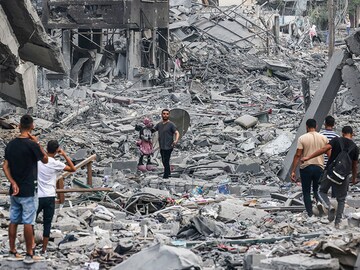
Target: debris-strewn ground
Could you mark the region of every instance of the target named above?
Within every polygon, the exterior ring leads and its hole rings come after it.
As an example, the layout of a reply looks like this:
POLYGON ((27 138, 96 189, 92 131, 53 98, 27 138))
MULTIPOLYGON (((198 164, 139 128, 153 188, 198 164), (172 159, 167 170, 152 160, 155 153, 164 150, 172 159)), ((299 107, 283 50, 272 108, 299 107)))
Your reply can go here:
MULTIPOLYGON (((283 158, 291 144, 304 112, 304 102, 300 79, 309 79, 311 95, 316 89, 328 61, 324 43, 312 49, 286 47, 288 43, 281 43, 277 54, 273 46, 268 55, 263 46, 261 35, 251 40, 252 44, 216 39, 217 29, 210 35, 201 31, 201 23, 230 22, 252 17, 251 9, 233 11, 230 20, 223 12, 195 5, 189 5, 175 5, 171 7, 172 24, 170 49, 175 66, 173 74, 169 74, 159 86, 140 88, 119 79, 99 82, 94 86, 80 86, 70 89, 53 88, 48 91, 39 89, 38 108, 34 111, 36 131, 43 147, 50 138, 59 140, 63 148, 78 162, 93 154, 98 155, 93 165, 93 187, 111 187, 113 192, 68 193, 64 205, 59 205, 54 218, 47 261, 37 264, 37 269, 108 269, 124 261, 117 269, 184 269, 192 266, 199 269, 340 269, 352 269, 356 263, 360 229, 358 187, 351 186, 343 223, 338 231, 323 217, 307 218, 301 199, 301 187, 281 180, 277 177, 283 158), (157 150, 152 159, 158 166, 156 171, 141 173, 137 171, 138 150, 135 143, 138 137, 135 127, 145 117, 150 117, 155 122, 160 121, 161 108, 182 108, 190 114, 191 126, 174 151, 171 161, 173 171, 171 179, 163 179, 160 155, 157 150), (142 261, 147 264, 145 268, 140 266, 142 261)), ((357 105, 351 102, 352 98, 347 88, 341 87, 331 112, 336 118, 338 132, 348 123, 354 127, 356 135, 359 131, 357 105)), ((5 103, 1 106, 2 120, 0 157, 2 157, 6 143, 17 135, 17 129, 4 129, 10 124, 17 124, 23 112, 5 103)), ((7 232, 9 198, 5 195, 0 197, 1 207, 1 252, 6 255, 8 249, 7 232)), ((65 188, 84 187, 87 182, 86 167, 65 179, 65 188)), ((37 243, 41 245, 41 215, 35 228, 37 243)), ((19 230, 19 251, 24 251, 24 241, 19 230)), ((2 267, 15 267, 14 262, 1 261, 2 267)), ((2 172, 2 186, 5 191, 8 185, 2 172)), ((249 31, 256 33, 254 24, 249 31)), ((281 40, 289 40, 285 34, 281 40)))

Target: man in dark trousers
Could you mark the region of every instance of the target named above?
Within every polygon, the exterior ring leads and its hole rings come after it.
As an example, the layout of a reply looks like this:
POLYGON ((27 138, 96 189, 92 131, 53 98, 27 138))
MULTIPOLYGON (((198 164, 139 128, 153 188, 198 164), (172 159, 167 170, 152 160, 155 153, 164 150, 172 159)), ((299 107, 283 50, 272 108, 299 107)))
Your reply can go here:
POLYGON ((179 138, 179 133, 174 123, 169 120, 170 112, 168 109, 162 109, 162 122, 160 122, 154 127, 155 131, 159 131, 158 132, 160 151, 162 162, 164 167, 164 171, 163 178, 169 178, 171 173, 170 170, 170 159, 173 148, 178 142, 179 138), (175 140, 174 138, 175 135, 175 140))
POLYGON ((333 221, 335 218, 335 227, 338 228, 341 221, 342 216, 344 209, 349 183, 349 176, 340 185, 333 182, 327 177, 327 170, 335 160, 342 150, 341 147, 341 142, 345 150, 350 150, 349 156, 352 161, 351 167, 352 181, 353 184, 356 184, 358 158, 359 156, 359 149, 352 140, 353 134, 353 129, 349 126, 345 126, 342 130, 342 137, 336 137, 329 142, 326 146, 301 159, 302 162, 306 162, 331 150, 331 154, 326 167, 323 175, 321 181, 319 192, 320 198, 329 211, 328 214, 329 221, 333 221), (331 186, 335 196, 338 203, 336 214, 335 217, 335 209, 331 205, 330 201, 327 194, 331 186))
POLYGON ((9 255, 10 259, 22 259, 21 255, 17 253, 15 246, 16 237, 18 224, 24 224, 24 234, 26 245, 26 256, 24 260, 25 263, 32 263, 38 259, 33 253, 32 245, 33 241, 33 229, 32 225, 36 215, 35 188, 35 182, 37 179, 37 162, 40 161, 44 163, 48 163, 48 157, 42 148, 35 136, 31 135, 31 132, 34 128, 33 118, 29 115, 23 115, 20 121, 20 135, 16 138, 9 142, 5 149, 5 159, 3 165, 3 169, 6 176, 10 183, 10 214, 9 237, 10 250, 9 255))
POLYGON ((60 148, 57 140, 52 140, 48 142, 47 146, 48 164, 43 164, 40 160, 38 163, 38 191, 39 205, 37 211, 37 215, 43 211, 43 244, 41 254, 46 254, 50 234, 51 224, 55 209, 56 188, 56 184, 57 174, 64 171, 75 172, 76 168, 70 158, 66 154, 63 149, 60 148), (56 154, 63 156, 67 163, 67 165, 60 161, 55 159, 56 154))
MULTIPOLYGON (((325 124, 324 122, 325 129, 321 130, 319 133, 327 137, 327 138, 330 142, 333 138, 337 137, 341 137, 334 131, 335 122, 335 118, 329 115, 325 118, 325 124)), ((327 154, 324 154, 324 167, 326 167, 328 161, 328 157, 327 154)), ((335 198, 335 195, 332 190, 332 197, 335 198)))
MULTIPOLYGON (((318 157, 313 159, 302 163, 300 166, 300 173, 303 197, 304 202, 307 213, 310 218, 313 214, 311 195, 311 186, 313 190, 313 195, 318 203, 319 202, 318 191, 318 182, 323 172, 324 164, 324 160, 322 155, 318 157)), ((328 139, 323 135, 319 134, 316 130, 317 125, 315 119, 308 119, 306 122, 306 127, 307 133, 303 135, 298 138, 298 143, 296 152, 294 156, 292 167, 291 176, 291 181, 296 181, 296 173, 295 173, 298 163, 302 156, 306 156, 325 146, 328 142, 328 139)))

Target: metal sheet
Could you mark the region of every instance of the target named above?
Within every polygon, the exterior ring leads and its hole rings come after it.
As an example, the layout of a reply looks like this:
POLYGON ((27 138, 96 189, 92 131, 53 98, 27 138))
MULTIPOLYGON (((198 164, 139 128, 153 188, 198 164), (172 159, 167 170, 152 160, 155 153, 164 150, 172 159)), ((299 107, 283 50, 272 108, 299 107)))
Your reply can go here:
POLYGON ((182 109, 176 108, 177 109, 172 109, 170 112, 170 119, 176 126, 180 134, 180 135, 179 139, 183 138, 182 137, 187 131, 190 125, 190 116, 188 112, 182 109))

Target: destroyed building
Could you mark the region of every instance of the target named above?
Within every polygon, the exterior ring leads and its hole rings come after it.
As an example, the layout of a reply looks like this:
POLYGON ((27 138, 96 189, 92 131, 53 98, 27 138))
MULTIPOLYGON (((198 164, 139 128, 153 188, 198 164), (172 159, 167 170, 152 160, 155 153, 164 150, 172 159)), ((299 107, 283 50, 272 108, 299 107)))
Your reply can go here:
MULTIPOLYGON (((321 124, 328 111, 336 117, 338 131, 346 124, 353 125, 356 134, 360 132, 358 123, 359 31, 347 38, 329 60, 324 43, 310 50, 306 38, 297 48, 290 44, 291 35, 280 32, 279 13, 262 10, 260 6, 244 5, 221 7, 188 0, 154 1, 71 1, 50 0, 46 1, 17 1, 19 9, 35 18, 35 8, 41 17, 23 22, 14 21, 19 17, 17 6, 7 6, 12 1, 1 1, 4 25, 1 50, 12 57, 3 57, 2 82, 10 85, 17 78, 16 67, 26 60, 38 65, 38 84, 34 73, 29 81, 38 86, 38 91, 27 96, 33 98, 33 103, 20 104, 4 95, 4 99, 26 108, 7 107, 0 115, 0 156, 3 157, 6 144, 19 133, 16 127, 22 114, 36 104, 32 114, 35 118, 36 132, 43 147, 50 139, 57 139, 71 156, 79 171, 74 174, 64 173, 58 176, 57 203, 47 257, 31 266, 7 260, 8 245, 7 234, 9 211, 8 183, 1 171, 0 221, 2 225, 0 229, 2 244, 0 264, 1 269, 184 269, 354 269, 359 268, 360 210, 359 188, 351 185, 341 229, 337 229, 323 217, 308 218, 304 212, 301 187, 286 180, 296 136, 304 132, 304 118, 315 117, 321 124), (152 158, 158 170, 142 173, 137 170, 138 155, 136 126, 146 117, 159 122, 161 109, 167 107, 172 108, 174 123, 178 118, 188 126, 171 158, 172 178, 162 179, 161 159, 157 150, 152 158), (163 19, 150 13, 155 11, 167 15, 163 19), (57 41, 45 43, 45 37, 57 41), (119 10, 124 16, 113 17, 119 10)), ((42 215, 35 225, 37 250, 40 244, 42 233, 42 215)), ((23 235, 19 233, 17 248, 20 253, 24 250, 23 235)), ((360 139, 357 135, 354 140, 359 145, 360 139)))
POLYGON ((161 76, 158 70, 167 70, 169 65, 167 51, 168 44, 169 2, 164 0, 150 1, 137 0, 127 1, 105 1, 101 0, 87 1, 68 1, 45 0, 36 1, 41 13, 42 22, 49 33, 58 38, 62 46, 64 56, 69 72, 63 75, 56 75, 52 73, 46 74, 47 78, 57 80, 69 78, 66 83, 73 86, 83 83, 91 84, 97 82, 98 76, 119 77, 124 77, 131 81, 138 81, 144 85, 150 85, 161 76))

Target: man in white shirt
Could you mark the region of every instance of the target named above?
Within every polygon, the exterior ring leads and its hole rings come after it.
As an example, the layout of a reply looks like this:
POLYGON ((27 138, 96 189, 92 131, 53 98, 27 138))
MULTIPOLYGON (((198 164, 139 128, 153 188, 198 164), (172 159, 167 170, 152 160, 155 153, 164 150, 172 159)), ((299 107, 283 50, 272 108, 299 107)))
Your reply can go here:
POLYGON ((38 193, 39 203, 37 211, 37 215, 43 210, 43 240, 42 253, 46 253, 47 245, 49 240, 51 225, 55 209, 56 187, 56 181, 58 173, 64 171, 75 172, 76 168, 71 160, 62 149, 60 149, 58 142, 55 140, 50 140, 47 145, 48 163, 44 164, 38 161, 38 193), (63 162, 54 159, 56 153, 64 157, 68 165, 64 164, 63 162))

